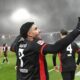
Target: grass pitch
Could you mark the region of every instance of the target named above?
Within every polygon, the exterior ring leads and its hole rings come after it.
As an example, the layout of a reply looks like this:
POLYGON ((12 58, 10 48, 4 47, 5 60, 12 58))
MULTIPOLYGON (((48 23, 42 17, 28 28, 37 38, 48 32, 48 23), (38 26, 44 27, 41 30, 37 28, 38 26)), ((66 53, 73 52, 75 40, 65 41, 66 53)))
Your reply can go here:
MULTIPOLYGON (((16 61, 16 57, 15 53, 9 52, 8 53, 9 64, 7 63, 2 64, 3 56, 3 54, 0 55, 0 80, 16 80, 16 72, 15 67, 16 61)), ((48 65, 49 77, 50 79, 48 80, 62 80, 62 78, 60 72, 54 72, 56 71, 52 70, 53 68, 52 59, 52 55, 47 55, 46 57, 48 65)), ((80 80, 80 76, 76 76, 75 79, 76 80, 80 80)), ((59 60, 57 57, 57 62, 59 66, 59 60)), ((80 71, 80 67, 76 72, 76 73, 80 71)))

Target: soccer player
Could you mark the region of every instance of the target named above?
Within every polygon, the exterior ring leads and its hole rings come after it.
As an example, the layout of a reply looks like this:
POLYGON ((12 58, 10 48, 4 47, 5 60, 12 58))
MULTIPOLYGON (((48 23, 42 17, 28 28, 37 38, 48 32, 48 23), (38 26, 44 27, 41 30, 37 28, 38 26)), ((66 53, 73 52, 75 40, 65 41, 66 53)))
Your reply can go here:
POLYGON ((20 29, 20 35, 13 43, 11 47, 11 50, 15 52, 16 52, 18 64, 19 75, 17 74, 19 76, 18 79, 19 80, 49 80, 48 73, 47 65, 46 61, 45 56, 47 53, 56 53, 66 48, 80 33, 80 22, 78 22, 77 26, 69 35, 53 44, 47 44, 39 37, 40 31, 36 25, 35 26, 34 22, 28 22, 24 24, 23 24, 20 29))
MULTIPOLYGON (((75 54, 77 51, 78 55, 80 55, 80 51, 77 50, 79 50, 79 46, 75 43, 74 42, 70 44, 65 48, 59 52, 60 64, 60 69, 63 80, 74 80, 75 76, 76 65, 75 58, 75 54)), ((63 38, 67 36, 68 34, 68 32, 67 31, 63 29, 64 30, 61 30, 60 34, 61 38, 63 38)))
POLYGON ((6 61, 8 63, 7 53, 8 49, 8 47, 6 43, 5 44, 4 42, 3 47, 4 58, 2 63, 4 63, 6 61))

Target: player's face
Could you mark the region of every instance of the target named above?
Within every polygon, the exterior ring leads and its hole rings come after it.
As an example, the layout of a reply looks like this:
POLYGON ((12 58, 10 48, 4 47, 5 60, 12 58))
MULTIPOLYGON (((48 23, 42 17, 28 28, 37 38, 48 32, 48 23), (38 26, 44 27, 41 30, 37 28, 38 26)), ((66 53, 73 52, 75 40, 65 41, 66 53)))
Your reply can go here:
POLYGON ((39 36, 40 32, 40 31, 36 25, 34 24, 33 24, 28 33, 28 36, 35 38, 39 36))

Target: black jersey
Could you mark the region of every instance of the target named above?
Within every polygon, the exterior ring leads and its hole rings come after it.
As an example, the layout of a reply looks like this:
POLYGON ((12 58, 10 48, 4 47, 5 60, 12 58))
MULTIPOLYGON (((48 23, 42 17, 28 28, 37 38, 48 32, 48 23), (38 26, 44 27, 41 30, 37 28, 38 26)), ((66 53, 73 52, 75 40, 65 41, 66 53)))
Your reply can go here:
POLYGON ((20 79, 18 80, 40 80, 38 79, 43 80, 48 80, 48 77, 47 66, 45 58, 42 52, 42 50, 46 44, 44 43, 45 42, 39 39, 35 39, 33 42, 27 41, 29 40, 24 40, 18 43, 20 44, 17 46, 16 47, 17 51, 16 49, 17 56, 18 60, 17 58, 18 62, 17 61, 18 65, 18 66, 20 74, 19 73, 20 79))
POLYGON ((76 43, 72 43, 70 44, 63 50, 59 53, 60 63, 60 70, 61 72, 68 71, 75 71, 76 67, 75 56, 75 54, 79 48, 77 44, 76 43))
POLYGON ((55 53, 60 51, 64 49, 77 37, 80 33, 79 31, 75 29, 74 31, 73 31, 66 37, 61 40, 60 40, 53 44, 45 44, 43 40, 39 39, 34 39, 32 42, 27 40, 28 39, 23 39, 22 41, 20 37, 17 37, 17 38, 13 43, 11 46, 11 51, 12 51, 16 52, 17 58, 17 64, 19 69, 18 69, 20 74, 19 75, 19 79, 17 80, 49 80, 48 76, 47 63, 46 65, 45 54, 48 53, 55 53))

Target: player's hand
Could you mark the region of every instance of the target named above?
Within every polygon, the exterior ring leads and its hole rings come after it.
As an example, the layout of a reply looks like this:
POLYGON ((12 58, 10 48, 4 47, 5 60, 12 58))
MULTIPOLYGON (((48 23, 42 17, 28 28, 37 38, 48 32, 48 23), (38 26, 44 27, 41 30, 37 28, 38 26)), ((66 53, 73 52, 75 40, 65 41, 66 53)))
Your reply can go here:
POLYGON ((77 27, 76 27, 79 32, 80 30, 80 17, 78 17, 78 20, 77 27))
POLYGON ((17 66, 15 66, 15 70, 17 70, 17 66))
POLYGON ((80 67, 77 63, 76 65, 76 70, 78 71, 80 68, 80 67))

